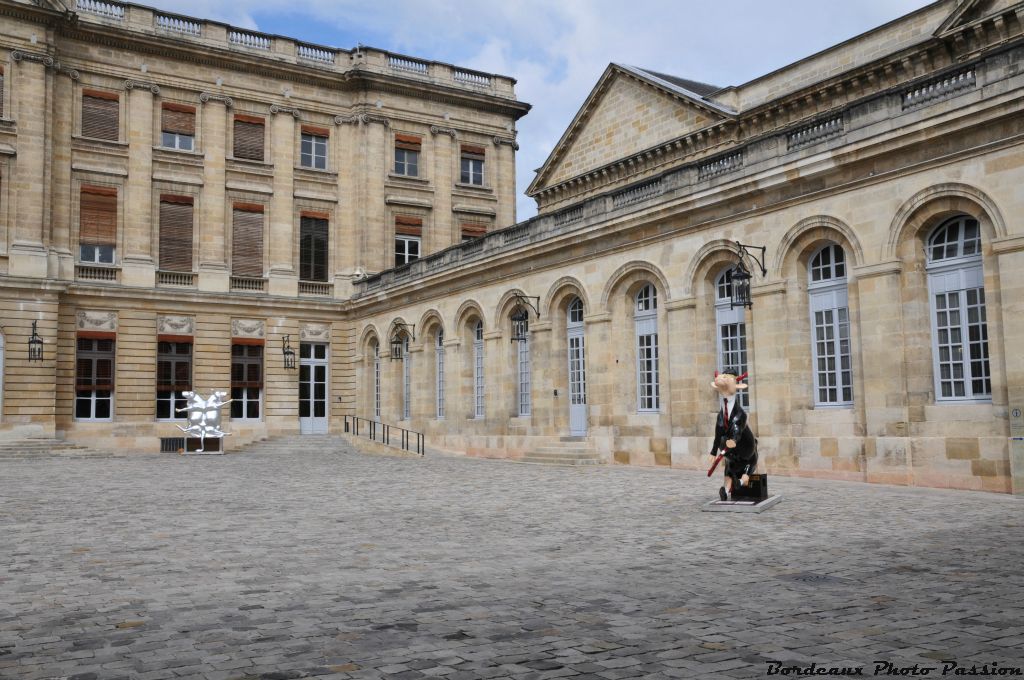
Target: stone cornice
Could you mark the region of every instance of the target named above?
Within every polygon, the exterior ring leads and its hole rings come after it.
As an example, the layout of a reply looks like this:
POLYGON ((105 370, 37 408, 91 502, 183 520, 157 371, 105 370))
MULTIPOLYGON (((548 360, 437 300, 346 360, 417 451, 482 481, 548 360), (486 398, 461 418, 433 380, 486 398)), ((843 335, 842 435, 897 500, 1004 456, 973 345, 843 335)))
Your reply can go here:
POLYGON ((996 254, 1003 254, 1024 251, 1024 235, 1013 235, 992 241, 992 251, 996 254))
POLYGON ((850 269, 855 279, 865 279, 878 276, 897 275, 901 273, 902 269, 902 262, 898 259, 851 267, 850 269))

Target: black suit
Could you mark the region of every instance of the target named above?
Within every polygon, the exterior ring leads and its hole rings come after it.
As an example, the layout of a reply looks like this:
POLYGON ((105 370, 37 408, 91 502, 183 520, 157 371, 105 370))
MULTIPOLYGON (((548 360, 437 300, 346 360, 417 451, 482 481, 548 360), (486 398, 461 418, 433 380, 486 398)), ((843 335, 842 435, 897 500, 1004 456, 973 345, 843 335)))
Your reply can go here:
POLYGON ((709 454, 715 457, 720 449, 725 451, 725 475, 733 478, 734 484, 738 487, 740 478, 745 474, 750 475, 756 472, 758 459, 757 452, 757 441, 752 432, 747 426, 747 415, 737 399, 733 403, 732 412, 729 413, 728 422, 724 421, 724 409, 720 407, 717 416, 715 437, 709 454), (731 439, 737 443, 734 449, 726 448, 726 441, 731 439))

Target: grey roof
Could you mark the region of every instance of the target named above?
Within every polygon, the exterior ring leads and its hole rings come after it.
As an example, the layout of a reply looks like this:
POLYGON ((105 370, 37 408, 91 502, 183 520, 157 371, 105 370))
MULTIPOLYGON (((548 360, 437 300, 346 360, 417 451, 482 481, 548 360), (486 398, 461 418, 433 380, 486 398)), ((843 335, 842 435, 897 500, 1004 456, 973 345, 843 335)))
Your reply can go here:
POLYGON ((674 91, 690 99, 698 101, 710 107, 729 114, 736 114, 733 110, 713 100, 708 96, 724 88, 710 84, 678 77, 639 67, 618 63, 616 66, 656 83, 669 90, 674 91))

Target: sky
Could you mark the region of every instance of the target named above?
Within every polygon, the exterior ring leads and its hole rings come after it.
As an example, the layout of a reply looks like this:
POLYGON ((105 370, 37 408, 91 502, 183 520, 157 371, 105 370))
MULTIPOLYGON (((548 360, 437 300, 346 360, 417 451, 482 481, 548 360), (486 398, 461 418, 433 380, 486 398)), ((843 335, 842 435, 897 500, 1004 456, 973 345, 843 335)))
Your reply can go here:
POLYGON ((329 0, 141 0, 158 8, 330 46, 350 49, 360 44, 517 78, 518 99, 533 104, 533 110, 518 123, 520 150, 517 155, 518 220, 536 214, 535 202, 523 193, 610 61, 629 64, 721 86, 738 85, 835 44, 929 3, 922 0, 630 0, 329 0))

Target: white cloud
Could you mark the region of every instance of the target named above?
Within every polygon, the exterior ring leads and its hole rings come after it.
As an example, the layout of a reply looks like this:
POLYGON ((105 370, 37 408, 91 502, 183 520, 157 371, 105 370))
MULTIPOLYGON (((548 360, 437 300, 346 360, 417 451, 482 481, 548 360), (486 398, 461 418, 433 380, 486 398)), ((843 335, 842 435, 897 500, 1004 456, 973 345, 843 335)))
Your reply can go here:
MULTIPOLYGON (((403 0, 367 3, 350 0, 178 0, 158 0, 156 4, 168 10, 225 21, 236 25, 310 39, 314 29, 321 43, 325 25, 337 28, 339 34, 376 37, 362 41, 376 46, 517 77, 517 95, 535 107, 519 124, 518 189, 523 192, 609 61, 628 63, 720 85, 739 84, 843 40, 926 4, 926 0, 862 0, 852 3, 793 0, 771 3, 760 0, 736 0, 714 3, 673 0, 509 0, 505 2, 450 0, 403 0)), ((533 200, 520 196, 519 218, 534 214, 533 200)))

